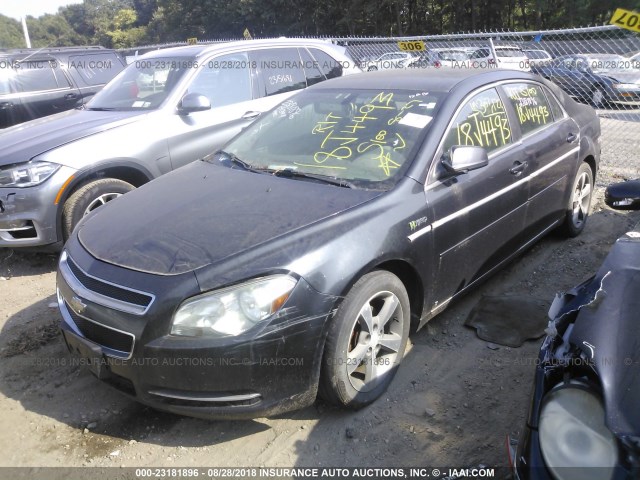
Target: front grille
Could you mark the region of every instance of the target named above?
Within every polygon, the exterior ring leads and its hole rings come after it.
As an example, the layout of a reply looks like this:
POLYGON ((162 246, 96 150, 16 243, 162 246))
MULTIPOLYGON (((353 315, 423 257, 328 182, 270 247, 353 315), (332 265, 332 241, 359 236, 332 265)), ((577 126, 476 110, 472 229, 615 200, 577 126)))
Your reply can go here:
POLYGON ((133 349, 134 338, 132 334, 128 334, 105 326, 94 322, 80 316, 65 302, 65 306, 71 317, 83 336, 97 344, 120 352, 131 353, 133 349))
POLYGON ((102 281, 89 276, 80 269, 71 258, 67 256, 67 265, 79 282, 86 288, 101 295, 145 308, 149 306, 153 300, 153 296, 137 292, 102 281))

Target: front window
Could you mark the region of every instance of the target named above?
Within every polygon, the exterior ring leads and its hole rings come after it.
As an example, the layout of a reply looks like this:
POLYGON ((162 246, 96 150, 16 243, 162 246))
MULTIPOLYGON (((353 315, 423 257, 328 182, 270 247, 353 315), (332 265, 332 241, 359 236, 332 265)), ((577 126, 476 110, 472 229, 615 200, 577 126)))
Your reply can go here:
POLYGON ((416 151, 432 119, 443 93, 384 90, 355 90, 351 91, 334 91, 304 92, 292 98, 258 120, 225 147, 225 151, 241 160, 250 168, 275 173, 286 171, 290 173, 320 175, 346 181, 356 187, 386 190, 393 186, 412 162, 416 151))
POLYGON ((485 148, 489 153, 512 142, 511 130, 505 106, 494 88, 479 93, 473 97, 461 108, 445 138, 443 151, 447 154, 452 146, 476 146, 485 148))
POLYGON ((125 70, 93 97, 86 107, 90 109, 101 110, 152 110, 158 108, 171 93, 178 82, 186 72, 197 67, 196 59, 185 57, 164 57, 160 58, 137 59, 127 66, 125 70))

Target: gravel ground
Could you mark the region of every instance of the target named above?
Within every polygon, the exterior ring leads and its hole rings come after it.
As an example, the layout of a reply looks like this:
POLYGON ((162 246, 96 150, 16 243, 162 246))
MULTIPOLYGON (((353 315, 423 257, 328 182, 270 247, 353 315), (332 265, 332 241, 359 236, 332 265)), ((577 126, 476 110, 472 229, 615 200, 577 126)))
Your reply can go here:
MULTIPOLYGON (((54 301, 56 256, 0 249, 0 463, 3 467, 67 466, 187 467, 200 466, 329 466, 440 466, 507 465, 505 436, 519 434, 526 415, 539 340, 527 342, 517 349, 497 346, 478 339, 475 332, 463 325, 466 316, 482 295, 512 294, 533 297, 548 305, 556 293, 580 283, 597 269, 614 240, 640 220, 640 214, 615 212, 602 205, 603 189, 608 183, 638 176, 638 161, 614 145, 622 131, 628 132, 638 126, 607 118, 602 124, 607 139, 591 217, 582 236, 568 241, 552 234, 535 245, 530 251, 441 314, 413 337, 402 367, 387 394, 376 403, 358 412, 338 410, 319 401, 311 407, 275 418, 246 421, 204 421, 158 412, 131 401, 103 384, 71 360, 56 329, 60 318, 54 301)), ((30 477, 29 470, 20 472, 25 479, 30 477)))

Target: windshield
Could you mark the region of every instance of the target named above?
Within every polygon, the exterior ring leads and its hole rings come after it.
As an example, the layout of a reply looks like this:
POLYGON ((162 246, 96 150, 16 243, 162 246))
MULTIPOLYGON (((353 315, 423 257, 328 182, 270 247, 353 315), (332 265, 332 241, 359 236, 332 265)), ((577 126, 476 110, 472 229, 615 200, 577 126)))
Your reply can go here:
POLYGON ((459 50, 447 50, 445 51, 438 51, 438 55, 441 60, 450 61, 463 61, 468 59, 469 57, 467 53, 463 51, 459 50))
POLYGON ((550 58, 549 54, 547 52, 539 50, 526 50, 524 52, 529 59, 546 59, 550 58))
POLYGON ((637 62, 634 63, 631 59, 618 55, 600 55, 596 56, 591 56, 587 58, 588 64, 592 71, 597 72, 610 72, 614 71, 619 72, 631 72, 635 70, 637 73, 637 62))
POLYGON ((195 67, 196 63, 195 59, 180 57, 164 57, 166 58, 138 59, 129 64, 123 72, 116 77, 94 96, 87 106, 88 109, 107 110, 152 110, 158 108, 167 97, 186 71, 195 67))
POLYGON ((526 57, 526 55, 520 49, 500 48, 496 48, 496 52, 498 57, 526 57))
POLYGON ((300 174, 313 174, 343 180, 356 187, 386 190, 394 186, 411 163, 422 138, 429 126, 442 94, 433 92, 360 90, 343 91, 303 91, 259 119, 226 146, 225 151, 240 160, 250 168, 277 172, 288 170, 300 174))

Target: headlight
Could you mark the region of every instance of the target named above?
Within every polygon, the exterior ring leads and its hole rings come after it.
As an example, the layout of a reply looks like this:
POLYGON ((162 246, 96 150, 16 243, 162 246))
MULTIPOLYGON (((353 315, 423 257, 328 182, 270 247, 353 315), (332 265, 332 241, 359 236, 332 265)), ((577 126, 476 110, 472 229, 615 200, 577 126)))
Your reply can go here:
POLYGON ((628 83, 620 83, 618 84, 612 84, 613 88, 620 89, 636 89, 640 88, 640 85, 636 84, 628 83))
POLYGON ((232 287, 198 296, 184 302, 174 315, 171 333, 175 335, 195 337, 221 337, 239 335, 278 311, 285 302, 296 283, 296 279, 287 275, 275 275, 262 278, 232 287))
POLYGON ((578 387, 562 387, 547 393, 541 411, 539 423, 539 438, 542 455, 547 466, 556 480, 564 480, 578 478, 586 480, 606 478, 611 478, 618 456, 616 440, 604 423, 605 413, 600 400, 586 389, 578 387))
POLYGON ((0 187, 28 187, 37 185, 43 182, 56 172, 60 167, 60 165, 48 162, 40 161, 35 162, 28 162, 12 166, 8 168, 0 169, 0 187))

